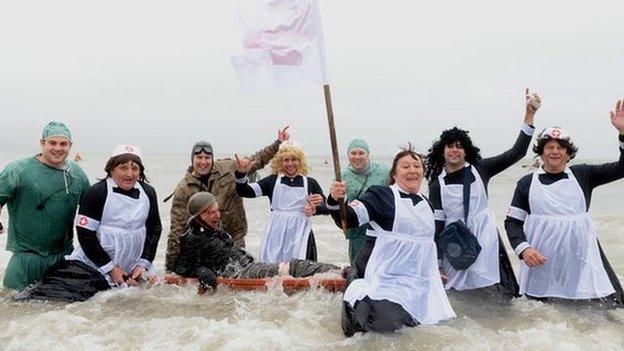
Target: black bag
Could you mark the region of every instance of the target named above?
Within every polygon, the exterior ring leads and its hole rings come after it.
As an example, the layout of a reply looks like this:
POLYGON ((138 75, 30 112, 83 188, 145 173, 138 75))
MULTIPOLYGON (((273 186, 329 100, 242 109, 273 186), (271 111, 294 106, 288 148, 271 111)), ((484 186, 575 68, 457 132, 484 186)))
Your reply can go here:
POLYGON ((466 225, 469 210, 470 186, 468 179, 468 173, 471 172, 471 165, 464 169, 463 194, 464 216, 464 221, 458 220, 446 226, 439 236, 438 240, 444 256, 448 260, 452 267, 458 270, 464 270, 471 266, 476 260, 481 250, 481 246, 475 236, 466 225))

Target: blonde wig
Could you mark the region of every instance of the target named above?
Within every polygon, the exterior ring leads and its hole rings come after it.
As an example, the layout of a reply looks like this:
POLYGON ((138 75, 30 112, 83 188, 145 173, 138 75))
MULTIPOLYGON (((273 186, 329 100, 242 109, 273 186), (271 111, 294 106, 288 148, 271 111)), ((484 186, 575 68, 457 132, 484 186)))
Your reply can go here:
POLYGON ((306 158, 302 149, 299 145, 293 142, 285 142, 281 144, 279 149, 271 161, 271 174, 283 174, 283 170, 282 166, 283 160, 285 156, 293 156, 297 158, 300 162, 299 173, 305 176, 307 176, 309 169, 306 158))

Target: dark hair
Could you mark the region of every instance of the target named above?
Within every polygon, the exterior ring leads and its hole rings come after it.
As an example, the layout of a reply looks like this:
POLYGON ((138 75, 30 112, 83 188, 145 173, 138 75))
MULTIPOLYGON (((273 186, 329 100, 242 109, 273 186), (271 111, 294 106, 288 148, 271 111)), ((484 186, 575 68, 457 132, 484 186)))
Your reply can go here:
POLYGON ((560 146, 565 148, 570 158, 571 159, 575 158, 578 148, 577 146, 568 140, 562 139, 547 138, 543 138, 538 140, 536 144, 532 147, 533 152, 540 156, 543 154, 544 148, 547 143, 552 140, 556 141, 560 146))
POLYGON ((394 176, 396 175, 396 171, 397 165, 399 160, 405 156, 409 156, 413 159, 421 162, 424 171, 426 171, 426 166, 424 160, 424 155, 422 155, 413 150, 411 143, 408 143, 408 148, 403 150, 396 154, 393 160, 391 168, 389 172, 389 176, 388 185, 392 185, 395 183, 394 176))
POLYGON ((144 182, 148 182, 148 180, 144 173, 145 169, 140 158, 133 154, 126 153, 115 156, 111 157, 108 161, 104 169, 104 170, 110 178, 112 170, 118 166, 126 163, 131 161, 139 166, 140 170, 139 181, 144 182))
POLYGON ((433 177, 437 177, 442 171, 445 165, 446 161, 444 157, 444 151, 445 147, 453 144, 459 142, 466 153, 465 160, 470 163, 472 163, 482 158, 480 154, 480 149, 474 145, 467 130, 463 130, 456 127, 452 127, 454 128, 445 130, 441 134, 439 140, 435 141, 429 151, 425 161, 427 168, 425 175, 430 182, 433 177))

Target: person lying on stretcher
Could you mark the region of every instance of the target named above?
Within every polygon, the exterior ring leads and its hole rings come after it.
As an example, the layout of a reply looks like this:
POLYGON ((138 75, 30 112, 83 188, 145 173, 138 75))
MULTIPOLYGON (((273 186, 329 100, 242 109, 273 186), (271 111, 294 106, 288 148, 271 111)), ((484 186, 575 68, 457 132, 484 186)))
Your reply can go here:
POLYGON ((180 254, 174 266, 173 273, 183 277, 198 278, 202 286, 206 288, 216 288, 217 282, 216 277, 231 278, 263 278, 279 276, 308 277, 318 273, 335 272, 342 275, 343 273, 341 268, 332 264, 323 263, 297 259, 279 263, 269 263, 255 262, 253 257, 243 249, 236 247, 230 235, 219 228, 221 213, 215 196, 208 192, 200 192, 195 194, 189 199, 188 206, 190 215, 189 222, 189 230, 180 237, 180 254))

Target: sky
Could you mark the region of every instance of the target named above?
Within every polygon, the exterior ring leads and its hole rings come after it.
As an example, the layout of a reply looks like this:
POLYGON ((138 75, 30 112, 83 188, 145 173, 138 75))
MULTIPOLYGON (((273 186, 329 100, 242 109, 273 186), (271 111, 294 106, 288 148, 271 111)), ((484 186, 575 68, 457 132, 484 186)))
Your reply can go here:
MULTIPOLYGON (((608 119, 617 99, 624 99, 624 1, 486 1, 458 2, 319 0, 339 146, 342 156, 350 139, 358 137, 368 140, 373 155, 392 155, 408 140, 424 152, 444 129, 456 125, 469 130, 484 156, 493 155, 511 146, 521 126, 524 110, 524 86, 540 93, 544 102, 534 121, 538 130, 553 124, 567 128, 580 148, 579 158, 612 158, 618 155, 616 132, 608 119)), ((241 45, 234 29, 234 2, 225 0, 199 1, 86 1, 5 1, 0 3, 0 150, 29 154, 36 150, 42 127, 52 119, 68 123, 75 137, 74 151, 85 153, 109 153, 117 143, 138 144, 145 153, 186 153, 197 139, 211 141, 217 154, 251 153, 274 140, 279 126, 290 124, 292 135, 309 154, 326 155, 331 153, 322 86, 309 86, 293 90, 244 94, 228 57, 241 45)))

